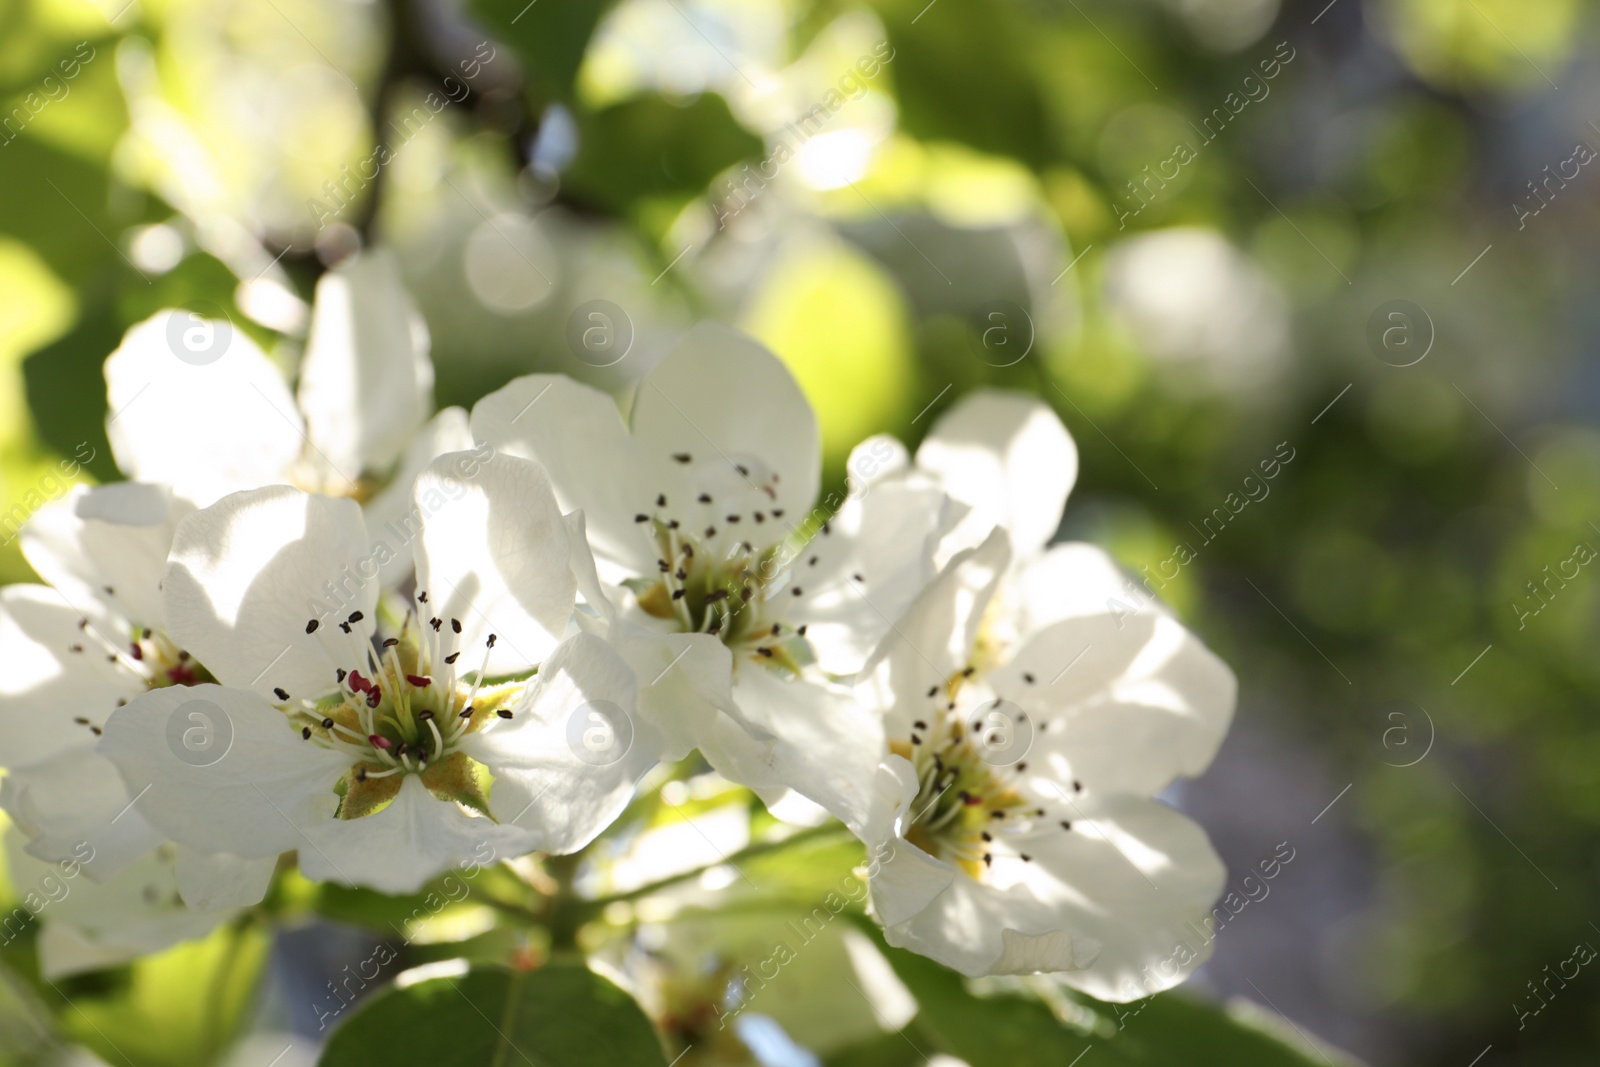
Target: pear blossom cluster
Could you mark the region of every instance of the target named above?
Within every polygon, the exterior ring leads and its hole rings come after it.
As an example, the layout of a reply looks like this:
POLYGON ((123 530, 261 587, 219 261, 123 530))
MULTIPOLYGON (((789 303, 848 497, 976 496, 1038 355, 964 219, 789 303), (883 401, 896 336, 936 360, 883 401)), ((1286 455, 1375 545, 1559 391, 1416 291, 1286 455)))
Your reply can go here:
POLYGON ((491 848, 495 857, 576 853, 608 830, 657 763, 695 759, 755 793, 779 819, 811 824, 838 819, 873 855, 864 898, 888 940, 970 975, 1050 973, 1097 997, 1121 1001, 1181 982, 1202 960, 1154 969, 1220 894, 1225 872, 1201 829, 1158 797, 1211 762, 1231 719, 1236 685, 1229 669, 1154 599, 1130 614, 1125 574, 1098 547, 1053 542, 1078 468, 1074 442, 1049 407, 1023 394, 980 390, 955 403, 913 454, 890 436, 866 440, 852 453, 848 494, 824 494, 818 420, 785 364, 751 338, 712 323, 697 325, 638 380, 630 404, 558 373, 521 376, 466 410, 434 411, 427 333, 386 254, 368 251, 321 278, 293 394, 279 365, 243 333, 226 330, 226 351, 209 363, 174 357, 170 311, 133 327, 106 363, 111 443, 127 482, 80 489, 37 513, 20 540, 41 583, 0 589, 0 804, 11 818, 13 868, 80 862, 90 905, 41 914, 44 970, 58 975, 119 962, 204 933, 263 898, 277 872, 293 863, 305 878, 403 895, 491 848))

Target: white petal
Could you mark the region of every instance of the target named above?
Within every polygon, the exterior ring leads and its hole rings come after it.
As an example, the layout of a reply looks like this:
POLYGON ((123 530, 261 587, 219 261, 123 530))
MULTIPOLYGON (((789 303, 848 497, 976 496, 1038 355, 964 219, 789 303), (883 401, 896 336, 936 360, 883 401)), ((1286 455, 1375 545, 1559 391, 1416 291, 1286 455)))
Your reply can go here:
POLYGON ((1086 967, 1098 956, 1100 945, 1088 939, 1075 939, 1064 930, 1051 930, 1038 934, 1022 933, 1010 927, 1002 930, 1002 955, 995 967, 996 973, 1013 974, 1031 974, 1086 967))
POLYGON ((877 797, 864 839, 869 842, 868 871, 874 915, 887 926, 897 925, 919 914, 951 884, 956 875, 955 869, 898 836, 901 825, 919 788, 912 763, 895 755, 880 765, 876 780, 877 797))
POLYGON ((974 509, 961 528, 968 538, 964 544, 975 544, 996 524, 1008 526, 1019 558, 1027 559, 1047 544, 1059 526, 1065 503, 1076 477, 1078 462, 1076 447, 1061 421, 1047 405, 1025 394, 982 389, 968 395, 940 418, 917 452, 917 466, 940 474, 949 493, 974 509))
POLYGON ((951 677, 969 664, 986 609, 1012 558, 1005 530, 997 527, 980 547, 960 552, 916 599, 875 652, 864 673, 871 705, 885 710, 891 736, 907 735, 916 709, 925 705, 929 688, 946 684, 951 677))
POLYGON ((490 674, 501 674, 533 668, 549 655, 564 634, 575 604, 577 582, 570 568, 566 525, 551 489, 548 473, 536 463, 512 456, 461 452, 438 457, 415 481, 415 505, 424 517, 416 551, 417 589, 428 592, 441 617, 459 622, 462 628, 457 648, 482 649, 491 633, 497 637, 490 674))
POLYGON ((772 805, 788 788, 794 790, 851 826, 862 825, 872 807, 878 765, 885 751, 881 716, 857 702, 850 690, 817 679, 781 676, 752 659, 737 667, 733 695, 743 717, 745 739, 731 733, 701 747, 706 757, 723 776, 747 786, 772 805))
POLYGON ((852 492, 862 491, 885 481, 906 476, 911 473, 910 456, 904 444, 892 435, 880 434, 864 439, 852 449, 847 461, 848 481, 852 492))
POLYGON ((14 885, 35 887, 34 899, 40 904, 35 917, 42 926, 39 939, 42 972, 50 978, 109 967, 158 952, 178 942, 201 937, 232 916, 230 911, 202 912, 185 907, 177 892, 170 851, 166 846, 148 854, 102 885, 92 882, 71 864, 44 863, 22 853, 15 833, 6 838, 7 863, 14 885))
POLYGON ((337 638, 337 623, 357 609, 364 615, 357 632, 370 635, 378 592, 379 556, 370 548, 359 508, 353 501, 308 495, 283 486, 237 493, 185 518, 178 526, 163 589, 169 634, 224 683, 268 694, 280 687, 296 698, 314 698, 334 689, 336 662, 324 646, 337 638), (310 619, 320 620, 316 635, 306 632, 310 619))
POLYGON ((169 484, 178 494, 203 505, 236 490, 283 482, 304 447, 302 419, 278 369, 248 336, 229 324, 201 322, 182 311, 162 311, 131 328, 104 365, 110 415, 106 429, 119 467, 133 480, 169 484), (185 335, 194 338, 199 348, 228 343, 216 360, 198 365, 177 356, 168 335, 176 336, 181 351, 185 335))
POLYGON ((91 740, 88 726, 73 721, 80 716, 99 726, 121 700, 129 700, 146 690, 144 681, 125 667, 108 661, 108 646, 121 650, 130 634, 125 623, 95 611, 99 603, 87 606, 91 613, 86 617, 55 590, 43 585, 12 585, 0 590, 0 731, 6 738, 0 764, 18 768, 91 740), (69 651, 75 644, 85 650, 79 654, 69 651), (87 617, 90 621, 83 631, 78 624, 87 617))
POLYGON ((859 671, 874 648, 934 577, 934 554, 940 540, 952 529, 964 509, 926 479, 893 478, 880 481, 866 491, 850 497, 828 523, 828 534, 819 534, 795 552, 794 581, 807 592, 794 622, 804 622, 820 668, 831 675, 850 675, 859 671))
POLYGON ((1103 549, 1088 543, 1062 543, 1053 545, 1027 563, 1011 584, 1021 599, 1023 632, 1036 631, 1063 619, 1083 616, 1109 614, 1126 617, 1140 613, 1168 613, 1149 586, 1131 579, 1103 549))
POLYGON ((203 852, 179 846, 175 866, 176 881, 180 895, 189 907, 202 911, 213 911, 254 906, 263 899, 270 885, 278 860, 277 855, 248 859, 228 854, 203 852))
POLYGON ((204 851, 225 852, 248 858, 260 858, 307 846, 302 831, 331 820, 339 803, 333 787, 351 765, 351 758, 302 739, 285 715, 249 690, 205 685, 159 689, 140 697, 110 716, 98 751, 116 765, 145 818, 172 840, 204 851))
POLYGON ((925 910, 906 922, 885 929, 885 939, 892 945, 912 949, 969 976, 1080 971, 1096 962, 1102 945, 1090 936, 1076 936, 1063 926, 1070 918, 1018 887, 1005 893, 962 876, 953 881, 925 910))
POLYGON ((1202 831, 1183 816, 1154 801, 1118 797, 1069 831, 1030 838, 1025 846, 1033 859, 1025 863, 1013 856, 996 860, 992 885, 961 877, 916 918, 884 931, 889 942, 923 953, 969 975, 1058 971, 1063 981, 1097 998, 1114 1001, 1136 999, 1180 983, 1210 953, 1202 919, 1222 888, 1225 871, 1202 831))
POLYGON ((990 677, 994 691, 1024 709, 1038 727, 1031 760, 1047 760, 1057 781, 1079 780, 1092 789, 1152 796, 1177 777, 1198 775, 1211 762, 1231 721, 1237 684, 1230 669, 1183 626, 1164 614, 1122 619, 1103 615, 1063 620, 1032 637, 1011 662, 990 677))
POLYGON ((1227 873, 1202 829, 1185 816, 1156 801, 1117 797, 1068 834, 1050 835, 1037 850, 1029 886, 1031 893, 1071 917, 1064 927, 1078 940, 1099 946, 1090 967, 1061 975, 1068 984, 1103 1000, 1135 999, 1178 984, 1210 954, 1204 920, 1223 888, 1227 873))
POLYGON ((603 586, 599 577, 596 562, 587 538, 587 516, 580 510, 563 515, 568 541, 568 565, 576 581, 576 589, 584 604, 602 624, 609 625, 616 617, 616 605, 603 586))
POLYGON ((35 571, 73 604, 102 600, 135 625, 164 629, 160 585, 177 522, 194 508, 172 494, 168 487, 138 483, 121 483, 95 487, 76 487, 68 496, 39 510, 22 532, 20 547, 35 571))
POLYGON ((70 925, 46 919, 42 921, 37 943, 41 976, 52 981, 78 974, 113 968, 132 961, 144 954, 142 949, 128 946, 105 945, 92 941, 70 925))
POLYGON ((662 760, 682 759, 702 742, 719 716, 738 713, 732 693, 732 658, 727 646, 714 636, 703 634, 661 634, 621 622, 613 632, 613 644, 633 671, 638 683, 638 706, 641 722, 662 738, 662 760))
POLYGON ((302 847, 299 854, 300 869, 307 878, 365 887, 392 894, 413 893, 437 875, 476 856, 481 860, 485 846, 493 858, 510 859, 532 850, 536 836, 518 827, 499 825, 485 818, 469 816, 457 803, 437 799, 415 775, 406 775, 393 802, 374 814, 351 820, 333 820, 307 831, 309 847, 302 847))
POLYGON ((820 482, 820 441, 815 415, 795 380, 779 359, 752 338, 712 323, 702 323, 694 327, 651 371, 639 388, 632 419, 634 434, 649 461, 664 462, 675 454, 686 454, 701 462, 719 461, 726 467, 755 459, 778 476, 777 502, 796 523, 814 502, 820 482))
POLYGON ((390 550, 380 568, 379 580, 385 589, 393 589, 403 584, 413 570, 413 554, 409 546, 421 530, 421 517, 414 509, 413 488, 416 477, 436 458, 447 453, 472 449, 473 442, 466 411, 458 406, 439 411, 410 442, 397 471, 383 490, 362 507, 367 527, 374 539, 383 541, 390 550))
POLYGON ((850 827, 869 845, 869 860, 881 851, 883 846, 899 836, 904 830, 911 804, 921 788, 913 763, 901 756, 891 755, 884 759, 874 774, 874 795, 863 823, 850 827))
POLYGON ((335 469, 349 477, 390 469, 432 409, 433 368, 428 356, 429 340, 425 324, 402 283, 394 256, 386 250, 357 254, 321 276, 317 283, 308 338, 301 368, 298 396, 312 444, 335 469))
POLYGON ((656 486, 646 475, 640 452, 611 396, 561 375, 530 375, 516 379, 478 402, 472 411, 472 434, 503 452, 537 461, 548 470, 556 497, 564 512, 580 508, 587 517, 590 544, 609 580, 616 580, 615 569, 632 576, 654 571, 657 551, 634 518, 639 513, 654 513, 657 494, 675 490, 677 484, 656 486))
POLYGON ((533 832, 536 849, 560 853, 572 852, 586 845, 618 816, 632 796, 636 782, 658 759, 636 722, 636 684, 628 664, 600 638, 582 632, 563 642, 541 667, 540 672, 509 721, 500 722, 487 731, 469 735, 460 747, 494 774, 490 810, 502 824, 522 827, 533 832))
POLYGON ((46 862, 77 861, 94 881, 106 881, 165 840, 144 818, 113 765, 95 752, 93 739, 88 737, 78 746, 32 766, 12 769, 0 784, 0 804, 29 840, 25 851, 46 862))

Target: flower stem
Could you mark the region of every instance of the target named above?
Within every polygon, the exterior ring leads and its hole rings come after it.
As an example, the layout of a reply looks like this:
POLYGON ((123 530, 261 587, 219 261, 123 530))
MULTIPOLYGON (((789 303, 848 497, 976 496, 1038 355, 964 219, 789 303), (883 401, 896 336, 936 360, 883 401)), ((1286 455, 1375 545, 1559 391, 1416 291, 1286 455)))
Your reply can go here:
POLYGON ((644 898, 676 885, 699 878, 707 870, 726 865, 737 866, 743 862, 817 840, 837 836, 849 836, 849 831, 839 823, 831 821, 820 826, 806 829, 780 839, 756 842, 716 862, 676 874, 635 889, 582 902, 583 912, 592 915, 615 903, 625 903, 644 898))

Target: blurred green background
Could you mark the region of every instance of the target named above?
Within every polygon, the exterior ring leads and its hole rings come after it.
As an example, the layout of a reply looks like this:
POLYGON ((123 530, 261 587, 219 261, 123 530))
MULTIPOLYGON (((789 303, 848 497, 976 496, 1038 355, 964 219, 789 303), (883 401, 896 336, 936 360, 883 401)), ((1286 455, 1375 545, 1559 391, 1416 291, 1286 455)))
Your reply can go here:
MULTIPOLYGON (((820 412, 832 479, 859 438, 885 430, 914 443, 942 409, 979 384, 1034 391, 1055 407, 1079 442, 1083 470, 1062 529, 1163 580, 1160 593, 1236 668, 1242 687, 1238 722, 1215 768, 1180 794, 1237 872, 1289 841, 1297 855, 1270 895, 1230 924, 1198 986, 1255 1000, 1375 1064, 1492 1064, 1590 1064, 1600 1036, 1600 979, 1583 973, 1528 1019, 1535 984, 1585 940, 1600 945, 1600 579, 1591 573, 1532 589, 1583 544, 1600 549, 1600 321, 1592 295, 1600 216, 1587 160, 1600 145, 1596 17, 1576 0, 537 0, 0 0, 0 580, 29 578, 11 533, 70 478, 112 480, 101 364, 127 327, 161 307, 207 300, 261 340, 292 375, 316 275, 360 243, 393 246, 431 329, 439 405, 469 403, 519 373, 563 371, 623 393, 694 319, 713 316, 753 331, 788 361, 820 412), (620 307, 632 346, 608 367, 571 339, 585 304, 620 307), (1265 493, 1246 476, 1284 460, 1265 493)), ((210 942, 123 980, 159 1005, 161 982, 200 968, 210 942)), ((28 958, 5 948, 8 996, 26 998, 28 958)), ((32 1040, 13 1003, 0 1036, 32 1040)))

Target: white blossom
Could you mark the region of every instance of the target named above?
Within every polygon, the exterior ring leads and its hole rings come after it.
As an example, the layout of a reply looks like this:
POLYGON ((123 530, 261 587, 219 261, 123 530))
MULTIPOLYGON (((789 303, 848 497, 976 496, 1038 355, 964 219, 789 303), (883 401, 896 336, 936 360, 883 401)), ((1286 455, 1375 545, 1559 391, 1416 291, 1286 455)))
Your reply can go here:
POLYGON ((886 638, 859 684, 860 700, 882 712, 886 742, 874 779, 875 803, 864 821, 841 812, 878 858, 872 901, 890 942, 926 954, 969 975, 1062 971, 1062 980, 1104 1000, 1131 1000, 1181 982, 1208 952, 1201 924, 1222 885, 1223 869, 1200 828, 1153 797, 1178 777, 1199 774, 1212 759, 1231 719, 1237 687, 1230 670, 1164 610, 1127 610, 1127 580, 1104 552, 1085 544, 1045 546, 1055 531, 1076 471, 1076 449, 1054 413, 1035 400, 1010 394, 978 392, 942 418, 917 453, 917 471, 892 470, 883 477, 936 476, 953 497, 970 506, 969 519, 944 543, 959 550, 886 638))
POLYGON ((395 892, 410 891, 487 843, 501 857, 581 848, 615 818, 656 756, 647 736, 630 734, 636 684, 626 663, 597 636, 566 633, 576 594, 567 528, 541 466, 485 451, 442 455, 425 469, 414 486, 416 595, 395 625, 379 625, 377 565, 356 503, 277 486, 234 494, 187 518, 178 526, 162 592, 170 628, 222 684, 149 692, 112 715, 100 747, 135 792, 149 788, 139 808, 165 835, 199 851, 263 858, 296 848, 304 875, 395 892), (170 722, 196 700, 228 735, 229 751, 212 763, 186 759, 170 742, 170 722), (578 742, 594 714, 628 737, 601 760, 578 742))
POLYGON ((109 409, 107 430, 118 466, 132 479, 171 485, 177 493, 204 507, 231 492, 278 484, 364 501, 374 527, 405 514, 412 479, 436 455, 471 447, 465 411, 453 407, 431 416, 433 376, 426 325, 403 287, 393 255, 381 250, 354 256, 319 278, 295 396, 272 360, 236 325, 175 310, 162 311, 132 327, 105 365, 109 409))
POLYGON ((14 881, 36 868, 51 880, 39 899, 51 905, 41 944, 46 974, 109 965, 204 932, 262 896, 273 866, 221 855, 200 866, 177 863, 180 852, 146 821, 114 767, 96 752, 96 738, 113 709, 152 689, 182 686, 207 677, 202 667, 167 634, 159 587, 175 526, 193 508, 162 486, 128 483, 94 488, 78 487, 63 499, 42 508, 22 531, 21 545, 28 562, 51 584, 13 585, 0 592, 0 724, 8 738, 0 802, 15 827, 8 836, 14 881), (62 894, 76 889, 75 904, 58 906, 52 895, 58 885, 62 894))
POLYGON ((835 807, 866 802, 860 783, 870 742, 843 753, 826 741, 874 729, 836 678, 855 673, 896 616, 933 575, 932 551, 956 515, 936 485, 903 482, 874 493, 818 501, 821 461, 816 417, 791 374, 776 357, 748 337, 708 323, 696 327, 643 378, 627 421, 609 396, 562 376, 533 375, 517 379, 474 407, 473 434, 503 451, 535 458, 547 467, 562 507, 583 510, 596 568, 592 602, 641 679, 641 710, 664 735, 673 756, 698 746, 716 768, 776 804, 792 790, 835 807))

